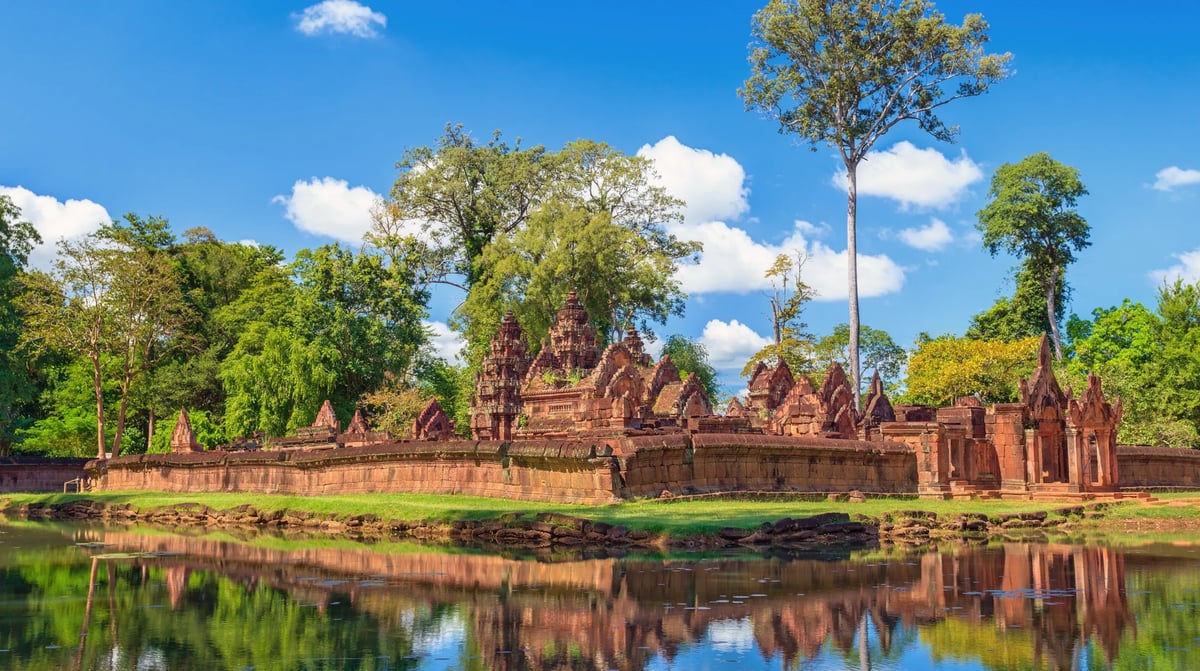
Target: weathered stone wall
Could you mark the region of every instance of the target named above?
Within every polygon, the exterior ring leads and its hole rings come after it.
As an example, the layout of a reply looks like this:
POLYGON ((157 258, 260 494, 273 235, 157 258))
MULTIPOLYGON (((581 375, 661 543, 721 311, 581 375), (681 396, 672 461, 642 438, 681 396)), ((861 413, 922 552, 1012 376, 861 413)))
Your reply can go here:
POLYGON ((13 457, 0 460, 0 492, 46 492, 61 491, 65 482, 86 476, 83 469, 88 460, 80 458, 55 458, 13 457))
POLYGON ((534 501, 606 503, 625 498, 657 496, 667 489, 677 494, 737 490, 819 492, 867 491, 896 493, 917 491, 915 457, 903 444, 731 434, 697 435, 672 434, 615 439, 610 446, 587 441, 451 442, 414 442, 323 450, 181 453, 127 456, 88 465, 94 488, 101 490, 153 490, 183 492, 235 492, 313 495, 352 493, 407 492, 481 495, 534 501))
POLYGON ((624 439, 613 445, 624 481, 624 497, 659 496, 665 488, 674 494, 741 490, 762 491, 835 492, 855 490, 868 492, 911 493, 917 489, 915 456, 906 446, 896 443, 737 434, 698 434, 690 436, 652 436, 624 439))
POLYGON ((1119 483, 1121 487, 1200 487, 1200 450, 1163 447, 1125 446, 1117 446, 1117 458, 1119 483))
POLYGON ((96 490, 127 490, 142 489, 181 492, 236 492, 311 495, 392 492, 467 494, 528 500, 586 503, 614 502, 611 459, 597 456, 597 448, 591 444, 536 441, 517 443, 455 441, 395 443, 362 447, 315 450, 181 453, 127 456, 89 464, 96 490))

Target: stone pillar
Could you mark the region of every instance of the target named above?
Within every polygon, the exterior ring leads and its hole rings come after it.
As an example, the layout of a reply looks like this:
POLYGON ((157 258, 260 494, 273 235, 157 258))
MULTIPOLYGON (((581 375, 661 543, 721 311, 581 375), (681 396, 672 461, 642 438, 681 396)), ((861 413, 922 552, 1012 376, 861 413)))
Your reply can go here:
POLYGON ((948 444, 942 427, 936 422, 897 422, 880 424, 880 433, 884 440, 905 443, 912 449, 916 458, 918 493, 922 498, 947 498, 950 494, 950 464, 948 444))
POLYGON ((1024 427, 1025 409, 1022 404, 997 404, 988 410, 987 425, 990 430, 990 437, 994 446, 999 467, 999 477, 1002 491, 1012 493, 1023 493, 1027 491, 1028 478, 1025 447, 1026 439, 1024 427))

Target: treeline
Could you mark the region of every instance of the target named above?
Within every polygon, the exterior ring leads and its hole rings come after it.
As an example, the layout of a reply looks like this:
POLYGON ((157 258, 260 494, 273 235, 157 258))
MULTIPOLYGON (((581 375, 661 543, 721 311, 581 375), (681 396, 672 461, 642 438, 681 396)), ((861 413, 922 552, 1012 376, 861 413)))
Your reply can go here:
MULTIPOLYGON (((437 398, 465 432, 475 371, 505 310, 514 309, 527 333, 543 333, 569 289, 575 288, 607 340, 631 324, 646 330, 683 311, 685 296, 673 276, 678 262, 699 252, 699 245, 670 236, 663 224, 680 220, 681 203, 654 184, 651 162, 590 140, 573 141, 557 151, 506 144, 497 132, 486 144, 450 125, 436 146, 412 148, 398 164, 399 176, 390 195, 374 212, 374 226, 357 252, 333 244, 299 251, 289 260, 276 247, 225 242, 203 227, 175 234, 165 218, 130 214, 80 239, 60 241, 50 270, 29 270, 28 255, 40 238, 8 199, 0 200, 0 451, 57 455, 93 455, 166 450, 178 411, 186 408, 199 440, 207 448, 253 434, 282 435, 312 422, 322 399, 329 398, 343 421, 364 405, 375 428, 403 436, 411 419, 429 398, 437 398), (449 285, 465 295, 451 322, 466 341, 465 366, 454 366, 432 355, 424 320, 433 286, 449 285)), ((715 373, 692 342, 676 338, 667 347, 700 374, 715 395, 715 373)))
POLYGON ((177 239, 164 218, 129 215, 80 239, 63 242, 49 272, 24 270, 22 256, 7 255, 17 268, 5 282, 6 330, 20 335, 7 339, 0 431, 5 449, 52 455, 166 451, 178 410, 186 408, 202 443, 209 447, 258 431, 277 436, 313 420, 320 401, 328 397, 345 417, 365 393, 396 387, 454 390, 452 369, 424 353, 426 292, 415 285, 412 273, 367 250, 355 253, 334 245, 299 251, 288 263, 276 247, 222 242, 206 229, 190 229, 177 239))

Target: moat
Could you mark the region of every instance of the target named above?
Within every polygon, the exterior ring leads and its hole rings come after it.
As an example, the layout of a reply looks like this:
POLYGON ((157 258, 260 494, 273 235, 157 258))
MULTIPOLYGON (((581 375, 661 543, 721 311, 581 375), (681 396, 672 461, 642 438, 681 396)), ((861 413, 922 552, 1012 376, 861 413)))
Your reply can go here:
POLYGON ((114 528, 10 521, 0 527, 0 667, 27 669, 513 669, 1188 669, 1200 662, 1200 546, 1156 544, 1129 547, 1010 542, 973 546, 955 543, 920 550, 832 549, 821 552, 654 554, 618 550, 534 555, 384 541, 365 544, 331 538, 169 532, 149 525, 114 528))

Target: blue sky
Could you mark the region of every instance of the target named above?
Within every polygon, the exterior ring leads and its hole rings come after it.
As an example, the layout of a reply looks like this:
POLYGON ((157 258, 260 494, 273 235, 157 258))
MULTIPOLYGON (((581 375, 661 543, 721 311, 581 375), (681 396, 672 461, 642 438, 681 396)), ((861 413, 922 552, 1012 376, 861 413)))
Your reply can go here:
MULTIPOLYGON (((689 201, 687 221, 675 232, 708 243, 701 266, 680 271, 690 295, 686 315, 661 329, 703 339, 718 366, 734 373, 770 332, 762 272, 774 253, 802 248, 810 255, 806 279, 823 293, 807 313, 811 330, 822 335, 847 318, 844 283, 845 197, 833 182, 839 163, 831 149, 808 150, 757 113, 747 112, 735 91, 746 77, 750 19, 761 3, 744 1, 615 3, 404 3, 334 0, 327 2, 105 2, 8 3, 0 27, 6 103, 0 107, 0 184, 48 239, 83 234, 104 219, 130 211, 167 216, 177 232, 203 225, 224 239, 273 243, 288 252, 337 240, 352 244, 363 228, 373 194, 387 193, 405 147, 434 143, 447 122, 461 123, 482 139, 494 130, 554 149, 582 137, 654 158, 667 188, 689 201)), ((991 24, 992 50, 1012 52, 1014 75, 985 96, 944 107, 943 119, 962 128, 957 144, 938 143, 910 125, 895 128, 860 172, 859 241, 863 323, 886 330, 906 347, 920 331, 961 333, 974 315, 1011 290, 1012 258, 989 258, 973 229, 994 168, 1042 150, 1078 169, 1091 193, 1079 205, 1092 227, 1092 243, 1067 274, 1074 291, 1070 310, 1084 315, 1128 297, 1151 304, 1162 276, 1200 279, 1200 55, 1194 40, 1200 9, 1185 2, 1152 3, 1133 12, 1125 2, 1018 3, 940 2, 937 8, 957 23, 967 12, 982 12, 991 24)), ((443 321, 460 296, 442 291, 431 306, 431 321, 443 321)))

